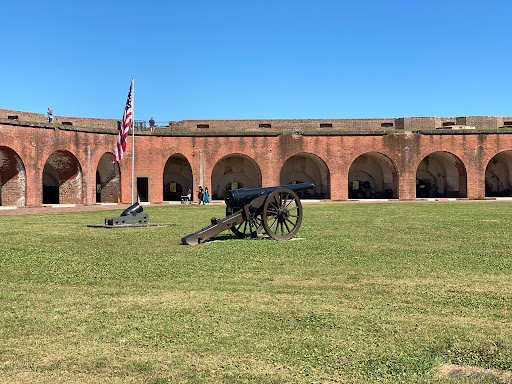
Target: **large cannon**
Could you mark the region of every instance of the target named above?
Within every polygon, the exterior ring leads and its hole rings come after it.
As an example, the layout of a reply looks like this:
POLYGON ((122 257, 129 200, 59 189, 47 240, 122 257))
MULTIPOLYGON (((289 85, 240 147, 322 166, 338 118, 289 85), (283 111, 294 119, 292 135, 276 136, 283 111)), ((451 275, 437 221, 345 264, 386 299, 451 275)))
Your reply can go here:
POLYGON ((182 243, 189 245, 199 244, 228 229, 232 231, 238 238, 257 237, 263 230, 272 238, 279 241, 291 239, 299 229, 302 221, 302 205, 297 193, 314 188, 314 183, 301 183, 262 188, 228 190, 225 195, 226 211, 226 217, 222 219, 216 218, 211 218, 211 225, 182 238, 182 243))

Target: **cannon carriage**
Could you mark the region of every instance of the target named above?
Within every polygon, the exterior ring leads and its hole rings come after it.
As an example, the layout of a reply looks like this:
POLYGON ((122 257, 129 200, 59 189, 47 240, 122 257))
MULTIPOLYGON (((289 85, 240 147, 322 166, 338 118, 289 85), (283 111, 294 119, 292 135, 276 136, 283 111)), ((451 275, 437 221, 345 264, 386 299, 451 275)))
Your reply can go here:
POLYGON ((314 188, 314 183, 301 183, 278 186, 248 189, 228 190, 225 195, 226 211, 226 218, 212 218, 209 226, 182 238, 182 243, 188 245, 199 244, 228 229, 238 238, 256 238, 264 230, 267 235, 278 241, 289 240, 297 233, 302 222, 302 205, 298 193, 314 188))

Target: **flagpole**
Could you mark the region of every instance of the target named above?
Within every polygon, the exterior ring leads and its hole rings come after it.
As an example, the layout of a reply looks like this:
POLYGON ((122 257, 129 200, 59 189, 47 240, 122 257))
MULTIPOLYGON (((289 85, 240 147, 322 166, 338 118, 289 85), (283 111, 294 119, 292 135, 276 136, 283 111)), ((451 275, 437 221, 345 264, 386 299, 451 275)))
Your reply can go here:
POLYGON ((134 108, 134 75, 132 75, 132 81, 133 85, 132 94, 132 106, 133 110, 132 115, 132 157, 131 188, 131 205, 135 204, 134 203, 134 133, 135 129, 134 108))

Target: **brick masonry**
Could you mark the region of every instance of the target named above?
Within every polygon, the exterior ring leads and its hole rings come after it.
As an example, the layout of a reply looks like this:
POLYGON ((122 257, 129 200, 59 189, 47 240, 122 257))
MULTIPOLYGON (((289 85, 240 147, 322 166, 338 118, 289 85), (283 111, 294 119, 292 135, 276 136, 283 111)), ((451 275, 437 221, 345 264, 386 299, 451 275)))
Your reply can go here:
MULTIPOLYGON (((155 133, 136 133, 135 177, 148 179, 148 201, 155 203, 163 202, 164 168, 171 155, 187 161, 192 175, 183 175, 183 180, 192 180, 194 191, 199 184, 211 186, 212 175, 221 174, 218 178, 235 171, 233 156, 245 164, 238 172, 246 173, 261 186, 278 185, 293 172, 305 174, 318 173, 309 177, 318 180, 317 195, 335 200, 347 200, 349 196, 349 170, 357 165, 363 170, 366 163, 388 170, 380 177, 393 193, 393 197, 405 200, 416 198, 418 169, 435 174, 434 169, 443 169, 451 160, 454 171, 445 175, 448 191, 451 183, 457 187, 453 196, 484 199, 486 191, 486 168, 491 160, 507 163, 505 168, 512 168, 512 160, 502 152, 512 150, 512 129, 500 128, 507 122, 512 122, 512 117, 472 116, 452 118, 436 118, 432 117, 385 119, 255 120, 187 121, 171 123, 169 127, 157 129, 155 133), (460 130, 439 129, 446 123, 476 128, 460 130), (445 162, 436 168, 424 163, 427 157, 432 161, 445 162), (359 156, 368 157, 368 161, 360 161, 359 156)), ((0 109, 0 176, 2 205, 18 205, 37 206, 43 204, 43 171, 49 159, 57 152, 66 161, 65 170, 59 178, 60 193, 59 202, 90 204, 96 203, 96 174, 102 156, 113 153, 117 135, 117 120, 73 118, 73 126, 58 124, 59 116, 55 117, 54 124, 48 124, 44 115, 0 109)), ((116 171, 103 184, 113 181, 104 193, 109 200, 119 196, 121 202, 130 203, 131 169, 131 136, 127 152, 116 171)))

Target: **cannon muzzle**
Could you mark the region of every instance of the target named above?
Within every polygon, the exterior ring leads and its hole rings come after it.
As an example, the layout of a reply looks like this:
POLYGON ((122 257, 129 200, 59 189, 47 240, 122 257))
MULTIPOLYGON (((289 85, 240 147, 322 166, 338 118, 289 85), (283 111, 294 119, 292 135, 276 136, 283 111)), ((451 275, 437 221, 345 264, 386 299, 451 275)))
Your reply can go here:
POLYGON ((256 188, 252 189, 247 189, 243 188, 234 190, 228 190, 225 194, 225 202, 228 207, 239 207, 244 205, 250 202, 256 198, 261 195, 267 195, 274 191, 278 189, 285 188, 289 189, 297 193, 303 191, 314 188, 314 183, 300 183, 298 184, 293 184, 269 187, 256 188))
POLYGON ((126 216, 131 215, 135 216, 137 214, 142 212, 143 211, 143 207, 137 202, 136 203, 132 205, 126 209, 121 213, 121 216, 126 216))

